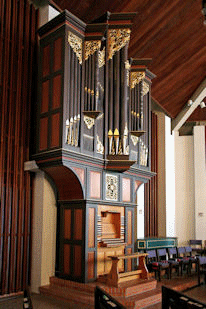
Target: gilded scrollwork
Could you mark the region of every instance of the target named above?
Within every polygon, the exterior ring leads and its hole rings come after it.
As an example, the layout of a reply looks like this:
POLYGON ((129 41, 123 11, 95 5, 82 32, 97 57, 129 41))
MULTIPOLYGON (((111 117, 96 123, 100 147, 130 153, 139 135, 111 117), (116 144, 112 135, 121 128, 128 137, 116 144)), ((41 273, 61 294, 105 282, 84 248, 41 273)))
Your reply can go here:
POLYGON ((118 199, 118 177, 114 175, 111 175, 107 174, 106 177, 106 200, 113 200, 117 201, 118 199))
POLYGON ((69 31, 68 34, 68 41, 71 47, 75 53, 78 59, 80 64, 82 64, 82 39, 76 35, 69 31))
POLYGON ((94 40, 90 41, 85 41, 84 48, 85 48, 84 51, 84 59, 86 60, 97 51, 100 49, 101 45, 101 41, 97 40, 94 40))
POLYGON ((143 80, 142 87, 143 85, 142 94, 144 97, 149 91, 149 84, 144 81, 143 80))
POLYGON ((98 55, 98 62, 99 68, 100 68, 105 65, 105 47, 101 50, 99 50, 98 55))
POLYGON ((84 116, 84 121, 88 129, 91 129, 93 126, 95 122, 93 118, 86 116, 84 116))
POLYGON ((112 59, 113 55, 122 48, 128 43, 130 39, 130 35, 131 31, 130 29, 111 29, 109 30, 108 31, 108 59, 112 59))
POLYGON ((139 84, 139 82, 143 80, 145 77, 145 72, 131 72, 130 88, 134 88, 135 86, 135 85, 139 84))
POLYGON ((100 140, 98 134, 97 137, 97 147, 96 152, 100 154, 104 154, 104 147, 101 141, 100 140))

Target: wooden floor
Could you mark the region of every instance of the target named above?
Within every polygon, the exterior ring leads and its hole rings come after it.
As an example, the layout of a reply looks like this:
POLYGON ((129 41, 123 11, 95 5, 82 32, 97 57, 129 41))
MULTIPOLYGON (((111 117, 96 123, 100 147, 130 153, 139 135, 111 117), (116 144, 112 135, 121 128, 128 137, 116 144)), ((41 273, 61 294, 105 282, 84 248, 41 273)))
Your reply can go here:
MULTIPOLYGON (((197 278, 196 273, 188 277, 185 273, 185 275, 178 277, 173 276, 172 280, 165 279, 163 278, 161 282, 157 282, 157 288, 156 290, 158 294, 161 290, 162 285, 170 287, 174 289, 182 292, 188 296, 200 301, 206 304, 206 285, 204 284, 198 287, 194 287, 197 285, 197 278)), ((76 300, 62 299, 53 294, 49 296, 47 295, 42 295, 32 294, 31 297, 33 304, 33 309, 43 308, 46 309, 61 309, 65 308, 70 309, 94 309, 94 304, 90 303, 91 304, 82 303, 82 299, 78 298, 78 292, 75 286, 76 296, 76 300)), ((0 309, 22 309, 23 297, 19 296, 19 297, 11 299, 4 299, 0 297, 0 309)), ((148 305, 141 307, 142 306, 136 308, 158 309, 162 308, 161 305, 161 298, 159 302, 152 305, 148 305)), ((96 284, 99 285, 98 283, 93 283, 88 289, 88 294, 90 289, 91 294, 93 294, 92 289, 96 284)))

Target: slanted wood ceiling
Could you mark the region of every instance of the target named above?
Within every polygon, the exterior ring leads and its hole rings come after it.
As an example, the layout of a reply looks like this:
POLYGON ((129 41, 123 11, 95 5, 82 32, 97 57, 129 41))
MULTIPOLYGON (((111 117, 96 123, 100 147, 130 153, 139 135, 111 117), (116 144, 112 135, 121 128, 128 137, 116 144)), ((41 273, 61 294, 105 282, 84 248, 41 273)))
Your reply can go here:
MULTIPOLYGON (((135 58, 152 58, 152 62, 148 68, 157 76, 153 81, 152 96, 157 103, 173 118, 180 112, 197 88, 205 78, 206 68, 206 26, 203 25, 204 17, 201 12, 202 8, 202 0, 70 0, 53 0, 62 9, 68 10, 82 20, 87 23, 102 15, 107 11, 114 12, 138 12, 133 21, 133 25, 129 49, 129 56, 135 58)), ((191 120, 206 120, 206 108, 202 109, 198 107, 193 114, 191 120)))

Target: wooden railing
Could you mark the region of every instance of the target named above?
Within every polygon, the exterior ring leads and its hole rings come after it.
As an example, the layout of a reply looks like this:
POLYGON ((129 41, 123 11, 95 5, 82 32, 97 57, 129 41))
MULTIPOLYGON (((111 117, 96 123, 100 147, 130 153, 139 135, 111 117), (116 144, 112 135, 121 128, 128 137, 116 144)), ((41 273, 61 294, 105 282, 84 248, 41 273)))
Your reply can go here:
POLYGON ((134 254, 115 256, 109 256, 109 257, 112 261, 112 266, 110 272, 107 277, 107 284, 113 286, 118 287, 121 282, 123 282, 140 278, 144 279, 148 279, 148 271, 145 262, 145 257, 149 254, 143 253, 132 253, 134 254), (138 269, 133 271, 125 272, 120 273, 119 270, 118 266, 118 262, 121 260, 131 259, 136 257, 139 261, 138 265, 138 269))
POLYGON ((126 309, 126 307, 125 307, 118 302, 110 295, 97 286, 95 290, 95 309, 114 309, 112 308, 121 309, 126 309))
POLYGON ((180 309, 185 309, 194 308, 192 309, 199 308, 206 309, 206 304, 203 303, 177 291, 171 289, 164 286, 162 286, 162 308, 167 309, 173 308, 180 309))

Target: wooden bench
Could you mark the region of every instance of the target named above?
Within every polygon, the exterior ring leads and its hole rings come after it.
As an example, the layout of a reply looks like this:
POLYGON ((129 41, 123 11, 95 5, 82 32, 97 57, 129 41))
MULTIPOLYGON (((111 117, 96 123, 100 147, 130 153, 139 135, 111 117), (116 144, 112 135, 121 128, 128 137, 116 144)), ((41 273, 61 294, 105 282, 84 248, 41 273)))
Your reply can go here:
POLYGON ((145 253, 132 253, 134 254, 125 255, 113 256, 109 256, 109 257, 112 261, 112 266, 110 272, 107 277, 107 283, 108 285, 118 287, 120 283, 140 278, 144 279, 148 279, 148 272, 145 261, 145 257, 149 254, 145 253), (118 263, 120 260, 132 259, 133 258, 138 258, 139 261, 138 270, 135 270, 121 273, 119 272, 118 263))

